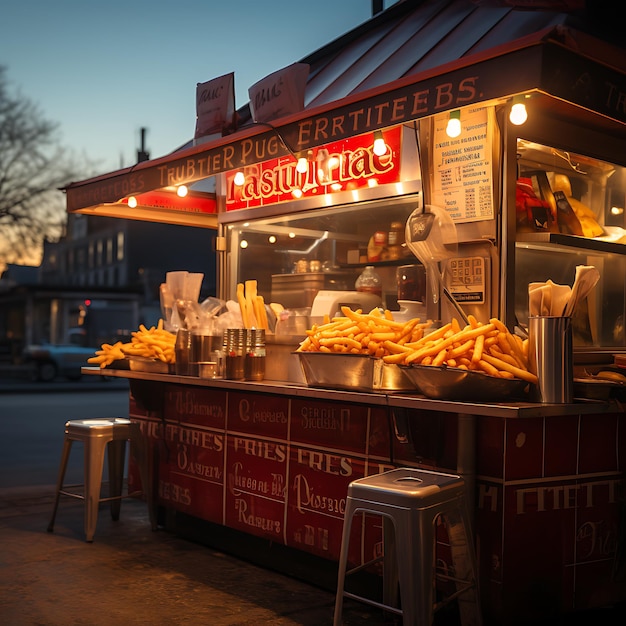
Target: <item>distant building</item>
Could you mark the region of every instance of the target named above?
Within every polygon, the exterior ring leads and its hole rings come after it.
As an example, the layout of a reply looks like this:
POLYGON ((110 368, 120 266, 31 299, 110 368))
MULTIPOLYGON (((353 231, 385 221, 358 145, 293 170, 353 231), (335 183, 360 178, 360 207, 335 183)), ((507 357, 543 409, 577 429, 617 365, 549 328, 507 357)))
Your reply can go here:
POLYGON ((204 273, 201 300, 216 293, 215 234, 214 230, 141 221, 80 215, 68 215, 67 234, 59 242, 45 242, 41 267, 9 265, 0 278, 0 357, 17 360, 25 345, 36 343, 67 343, 79 327, 85 346, 98 346, 103 342, 125 337, 141 323, 154 325, 160 316, 159 285, 165 281, 167 271, 184 270, 204 273))

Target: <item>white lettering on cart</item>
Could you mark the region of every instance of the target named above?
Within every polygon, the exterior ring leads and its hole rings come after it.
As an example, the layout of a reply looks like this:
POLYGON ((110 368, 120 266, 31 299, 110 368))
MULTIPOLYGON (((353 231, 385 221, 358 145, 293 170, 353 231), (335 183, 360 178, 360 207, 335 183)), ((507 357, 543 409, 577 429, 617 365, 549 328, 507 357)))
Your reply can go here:
POLYGON ((299 474, 294 477, 294 488, 296 500, 296 508, 301 513, 309 511, 332 513, 343 515, 345 511, 346 498, 335 498, 322 494, 317 494, 304 475, 299 474))
POLYGON ((263 531, 273 533, 277 535, 281 534, 281 522, 278 520, 272 520, 252 513, 248 513, 248 507, 247 502, 243 499, 235 499, 235 508, 238 514, 238 522, 250 527, 263 531))
POLYGON ((262 441, 240 437, 233 437, 233 447, 236 452, 243 452, 244 454, 252 456, 282 463, 286 461, 287 455, 285 444, 278 444, 271 442, 262 441))

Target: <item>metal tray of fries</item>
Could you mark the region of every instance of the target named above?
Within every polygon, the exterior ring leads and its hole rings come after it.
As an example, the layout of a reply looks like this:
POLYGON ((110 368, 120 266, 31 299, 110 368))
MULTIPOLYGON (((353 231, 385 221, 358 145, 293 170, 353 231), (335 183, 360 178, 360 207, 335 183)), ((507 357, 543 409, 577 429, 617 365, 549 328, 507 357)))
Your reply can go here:
POLYGON ((426 397, 433 399, 456 401, 468 401, 495 402, 510 399, 524 399, 524 395, 529 383, 523 380, 514 378, 499 378, 478 371, 446 366, 438 366, 414 364, 399 367, 421 392, 426 397))
POLYGON ((416 391, 415 385, 411 381, 397 365, 384 363, 381 359, 368 355, 303 351, 294 353, 298 355, 305 380, 309 387, 324 388, 355 391, 384 392, 416 391))
POLYGON ((128 356, 130 371, 137 371, 153 373, 169 373, 171 374, 175 372, 175 365, 161 360, 138 356, 128 356))

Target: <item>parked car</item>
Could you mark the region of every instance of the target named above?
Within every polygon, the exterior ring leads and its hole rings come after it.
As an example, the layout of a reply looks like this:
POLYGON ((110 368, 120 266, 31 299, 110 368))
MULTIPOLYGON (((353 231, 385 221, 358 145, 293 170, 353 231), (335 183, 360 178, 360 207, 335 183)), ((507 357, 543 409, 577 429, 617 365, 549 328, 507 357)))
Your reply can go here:
POLYGON ((27 346, 23 355, 24 362, 32 367, 33 379, 41 381, 51 381, 59 376, 63 376, 71 380, 78 380, 81 376, 81 368, 89 365, 86 360, 95 355, 96 348, 85 347, 72 344, 41 344, 27 346))

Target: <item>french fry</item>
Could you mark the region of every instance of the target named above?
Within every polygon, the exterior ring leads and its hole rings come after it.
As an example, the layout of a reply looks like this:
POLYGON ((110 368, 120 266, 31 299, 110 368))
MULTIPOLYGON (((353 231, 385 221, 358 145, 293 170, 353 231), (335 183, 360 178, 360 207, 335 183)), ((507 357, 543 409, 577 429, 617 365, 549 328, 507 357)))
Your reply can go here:
POLYGON ((247 302, 245 297, 244 284, 242 283, 238 283, 236 293, 241 315, 244 328, 250 328, 250 325, 247 308, 247 302))
POLYGON ((249 325, 247 328, 257 327, 257 321, 255 313, 255 302, 257 294, 257 280, 247 280, 245 283, 245 299, 249 325))
POLYGON ((529 382, 535 384, 538 382, 537 376, 528 371, 528 370, 513 366, 509 363, 492 356, 485 354, 483 356, 483 360, 502 371, 509 372, 515 377, 529 382))
POLYGON ((257 322, 260 328, 267 330, 269 327, 267 315, 264 299, 262 295, 257 295, 255 300, 255 304, 257 309, 257 322))

